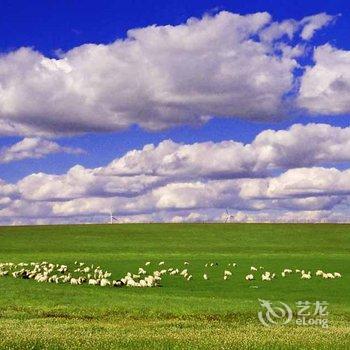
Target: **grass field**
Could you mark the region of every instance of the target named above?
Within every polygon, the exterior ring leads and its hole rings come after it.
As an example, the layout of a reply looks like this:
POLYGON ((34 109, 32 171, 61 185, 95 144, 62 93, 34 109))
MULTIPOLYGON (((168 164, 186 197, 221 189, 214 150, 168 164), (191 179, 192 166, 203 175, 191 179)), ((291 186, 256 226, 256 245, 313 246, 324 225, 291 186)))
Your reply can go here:
POLYGON ((185 259, 190 262, 189 269, 194 279, 188 282, 179 277, 164 277, 160 288, 105 288, 85 285, 77 286, 42 283, 5 277, 0 279, 0 348, 15 349, 214 349, 244 348, 249 349, 350 349, 350 225, 307 224, 134 224, 130 225, 99 225, 20 227, 0 227, 0 262, 14 262, 47 261, 64 264, 73 264, 75 260, 96 264, 111 271, 115 277, 123 277, 127 271, 135 271, 148 260, 155 264, 164 259, 166 266, 182 266, 185 259), (293 324, 265 327, 258 322, 259 298, 288 303, 292 306, 297 301, 328 301, 329 329, 318 326, 297 326, 293 324), (244 278, 251 265, 263 266, 270 271, 280 272, 286 267, 310 270, 322 269, 342 272, 343 278, 331 280, 317 278, 302 280, 295 274, 287 278, 277 278, 271 282, 247 282, 244 278), (229 262, 238 262, 231 279, 223 282, 222 273, 229 262), (217 261, 220 266, 207 269, 209 280, 203 280, 204 264, 209 261, 217 261), (252 283, 259 288, 251 288, 252 283))

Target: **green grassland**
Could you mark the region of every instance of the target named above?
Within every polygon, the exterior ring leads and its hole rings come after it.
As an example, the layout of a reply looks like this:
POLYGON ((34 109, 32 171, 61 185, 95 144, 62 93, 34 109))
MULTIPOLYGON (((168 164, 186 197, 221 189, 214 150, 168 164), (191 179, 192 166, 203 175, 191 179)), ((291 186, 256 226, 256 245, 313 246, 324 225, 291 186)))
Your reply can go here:
POLYGON ((188 268, 194 279, 189 282, 178 276, 164 276, 160 288, 105 288, 86 285, 79 286, 43 283, 6 277, 0 279, 0 348, 13 349, 231 349, 345 349, 350 348, 350 225, 310 224, 126 224, 119 225, 42 226, 38 227, 0 227, 0 262, 25 262, 46 260, 53 263, 72 264, 77 260, 97 265, 112 272, 114 278, 122 277, 129 271, 134 272, 147 261, 156 269, 159 261, 164 260, 166 267, 182 267, 185 260, 190 262, 188 268), (292 306, 298 301, 328 301, 329 329, 318 326, 297 326, 293 324, 265 327, 258 322, 259 298, 288 303, 292 306), (285 268, 342 272, 343 278, 328 280, 314 277, 310 280, 302 280, 295 274, 287 278, 279 277, 270 282, 255 281, 247 282, 244 278, 252 264, 279 274, 285 268), (223 271, 230 262, 238 263, 229 281, 223 281, 223 271), (204 264, 210 261, 219 262, 218 266, 205 269, 204 264), (202 276, 206 270, 210 279, 206 282, 202 276))

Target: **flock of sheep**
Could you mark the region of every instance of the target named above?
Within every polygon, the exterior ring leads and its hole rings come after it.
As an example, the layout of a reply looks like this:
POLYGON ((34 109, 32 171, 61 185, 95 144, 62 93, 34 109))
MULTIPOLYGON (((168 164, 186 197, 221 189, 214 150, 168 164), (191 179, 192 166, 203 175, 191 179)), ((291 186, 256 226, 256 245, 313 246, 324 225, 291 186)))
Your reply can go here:
MULTIPOLYGON (((74 266, 71 270, 67 265, 55 264, 44 261, 42 262, 18 263, 0 263, 0 277, 9 276, 15 278, 32 279, 38 282, 59 283, 68 283, 72 285, 77 285, 86 284, 104 287, 108 286, 119 287, 154 287, 159 286, 163 276, 173 276, 177 275, 187 281, 191 281, 193 276, 188 269, 189 262, 185 261, 181 267, 171 267, 165 268, 165 262, 162 261, 157 264, 157 268, 150 272, 151 262, 146 262, 143 267, 139 267, 137 273, 128 272, 123 278, 114 281, 110 272, 102 270, 100 266, 88 265, 82 262, 75 262, 74 266)), ((294 270, 285 268, 281 273, 281 277, 284 278, 294 273, 299 274, 301 279, 311 279, 313 275, 326 279, 342 278, 342 275, 338 272, 325 272, 319 269, 313 274, 309 271, 296 269, 294 270)), ((277 277, 276 273, 268 272, 261 266, 258 268, 251 266, 250 273, 245 276, 245 281, 251 281, 259 279, 263 281, 271 281, 277 277)), ((236 267, 237 263, 229 263, 223 271, 223 280, 229 280, 233 274, 232 272, 236 267)), ((220 266, 217 262, 210 262, 205 264, 205 272, 203 275, 203 280, 209 280, 211 273, 211 268, 220 266)))
MULTIPOLYGON (((285 278, 286 277, 292 274, 293 272, 299 274, 301 279, 311 279, 313 275, 311 271, 308 271, 297 269, 294 270, 286 268, 281 273, 281 277, 285 278)), ((276 277, 276 273, 272 273, 268 271, 264 271, 264 267, 260 266, 259 269, 253 266, 251 266, 250 271, 256 273, 260 270, 263 270, 263 271, 260 276, 262 281, 271 281, 276 277)), ((325 279, 329 279, 340 278, 343 276, 338 272, 325 272, 321 270, 317 270, 314 275, 317 277, 321 277, 325 279)), ((252 273, 248 274, 245 278, 248 282, 253 280, 257 277, 252 273)))
POLYGON ((154 271, 153 274, 146 274, 146 272, 143 268, 139 268, 138 274, 127 273, 126 277, 116 280, 112 280, 110 272, 102 270, 100 266, 88 265, 82 262, 75 262, 72 270, 66 265, 55 264, 44 261, 42 262, 20 263, 19 264, 9 263, 0 263, 0 277, 11 276, 15 278, 30 279, 36 280, 37 282, 60 283, 68 283, 74 285, 80 285, 86 283, 90 285, 105 287, 108 286, 120 287, 124 286, 137 287, 153 287, 158 285, 161 280, 161 273, 158 271, 154 271))

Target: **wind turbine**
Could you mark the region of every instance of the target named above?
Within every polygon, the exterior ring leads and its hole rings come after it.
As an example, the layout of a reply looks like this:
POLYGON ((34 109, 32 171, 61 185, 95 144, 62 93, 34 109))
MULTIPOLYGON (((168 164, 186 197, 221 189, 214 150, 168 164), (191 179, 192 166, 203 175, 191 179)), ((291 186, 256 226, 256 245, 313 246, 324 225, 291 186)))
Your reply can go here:
POLYGON ((233 215, 229 213, 228 209, 226 207, 226 216, 224 220, 224 223, 231 222, 231 219, 234 219, 234 216, 233 215))
POLYGON ((110 211, 110 222, 108 223, 113 224, 114 222, 118 222, 118 218, 117 218, 114 216, 113 215, 112 211, 110 211))

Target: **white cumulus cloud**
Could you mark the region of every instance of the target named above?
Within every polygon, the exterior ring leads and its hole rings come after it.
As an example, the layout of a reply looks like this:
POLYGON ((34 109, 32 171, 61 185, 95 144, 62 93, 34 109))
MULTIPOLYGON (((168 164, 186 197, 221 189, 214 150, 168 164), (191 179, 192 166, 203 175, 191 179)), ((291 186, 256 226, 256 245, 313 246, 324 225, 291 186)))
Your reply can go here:
POLYGON ((301 85, 298 100, 299 105, 308 111, 313 114, 330 115, 334 115, 350 113, 350 51, 337 49, 328 44, 315 48, 314 58, 315 64, 307 68, 301 80, 301 85))
POLYGON ((206 142, 190 144, 181 144, 168 140, 156 145, 147 145, 140 150, 132 150, 103 167, 89 169, 79 165, 72 167, 67 173, 59 175, 41 173, 31 174, 12 184, 0 181, 0 223, 39 222, 57 222, 64 221, 75 222, 104 220, 111 211, 123 222, 148 221, 185 221, 218 220, 225 209, 229 208, 235 221, 275 221, 292 219, 295 212, 303 212, 305 220, 320 217, 309 213, 316 212, 325 215, 322 220, 345 220, 344 211, 350 200, 350 170, 340 170, 334 167, 337 163, 350 162, 350 128, 341 128, 323 124, 295 125, 286 130, 264 130, 248 145, 233 140, 220 142, 206 142), (336 214, 328 215, 333 210, 336 214))
POLYGON ((52 141, 38 138, 24 138, 24 139, 11 146, 0 149, 0 163, 7 163, 21 160, 31 158, 42 158, 49 154, 60 153, 80 154, 84 152, 79 148, 74 148, 61 146, 57 143, 52 141))
POLYGON ((279 118, 287 112, 283 97, 294 88, 293 70, 298 66, 292 44, 286 44, 284 38, 280 43, 283 47, 282 53, 276 52, 271 40, 280 38, 285 34, 291 38, 296 30, 302 30, 303 39, 310 39, 315 31, 330 21, 330 16, 320 14, 299 20, 287 20, 281 23, 275 23, 267 12, 241 15, 223 11, 213 16, 207 15, 200 19, 191 18, 186 23, 175 26, 152 26, 129 30, 125 40, 117 40, 110 44, 84 44, 61 54, 59 58, 49 58, 31 48, 24 47, 0 56, 0 133, 33 136, 121 130, 135 124, 147 129, 158 130, 173 126, 187 124, 201 124, 213 116, 226 117, 238 117, 256 120, 269 120, 279 118))

